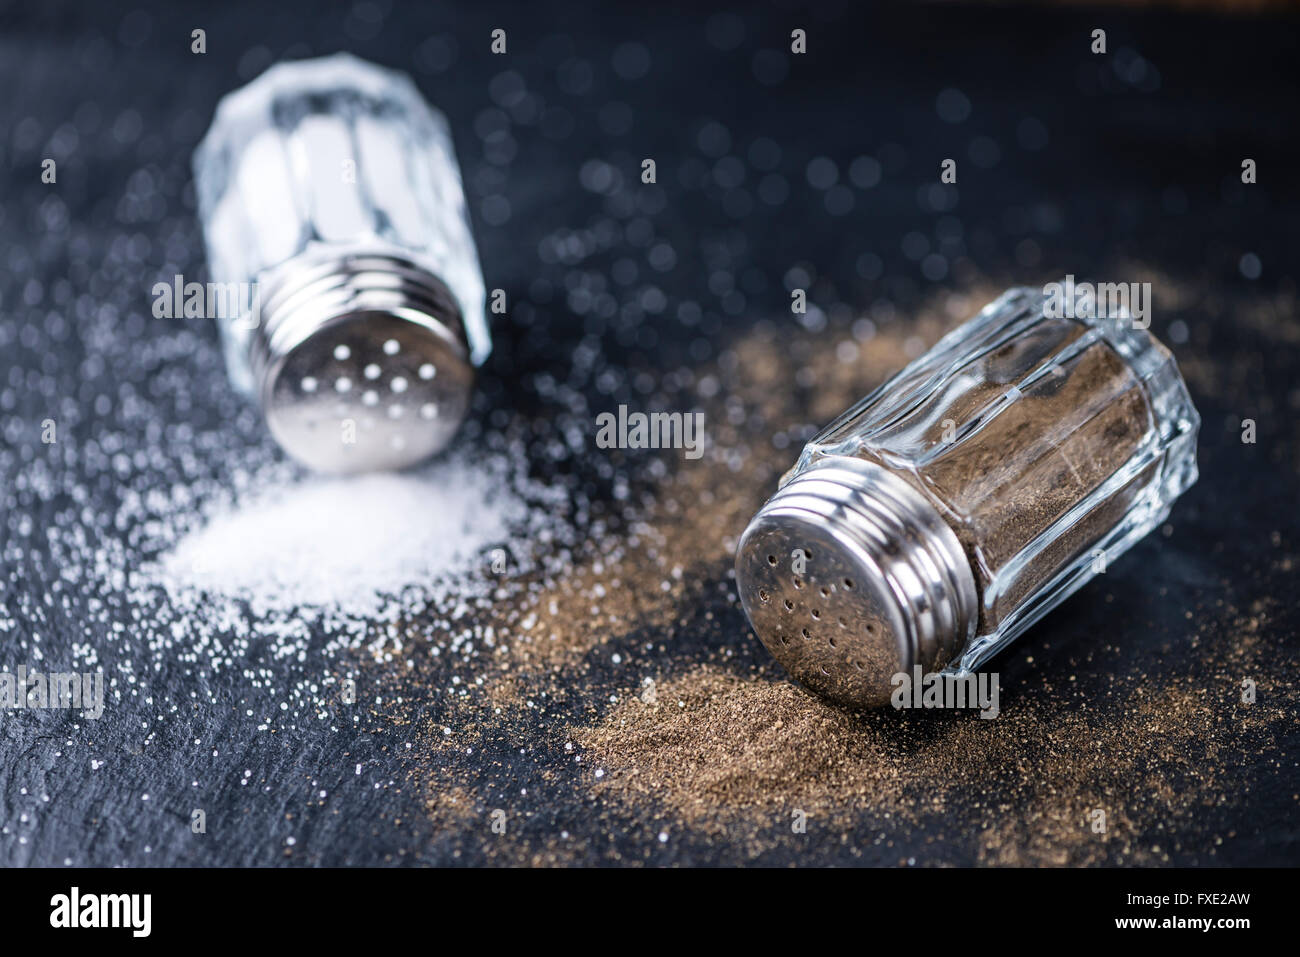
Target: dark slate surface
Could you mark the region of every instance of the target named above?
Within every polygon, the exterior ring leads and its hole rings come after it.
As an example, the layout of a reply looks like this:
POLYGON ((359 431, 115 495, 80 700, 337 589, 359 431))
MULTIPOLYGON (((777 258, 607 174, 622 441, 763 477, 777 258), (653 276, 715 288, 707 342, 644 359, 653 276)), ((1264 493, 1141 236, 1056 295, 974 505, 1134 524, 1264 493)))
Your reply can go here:
MULTIPOLYGON (((485 433, 500 432, 503 408, 543 440, 556 414, 531 377, 572 354, 586 327, 558 295, 570 267, 538 255, 543 237, 600 220, 606 199, 579 186, 584 162, 603 159, 633 175, 643 155, 659 158, 661 190, 644 214, 677 249, 677 266, 659 280, 671 304, 700 302, 704 320, 694 328, 665 317, 647 341, 636 317, 600 326, 601 360, 610 369, 681 366, 702 332, 718 353, 760 314, 785 315, 785 272, 800 263, 818 276, 817 298, 863 308, 884 297, 906 311, 935 286, 1036 281, 1067 271, 1104 276, 1119 263, 1141 262, 1217 305, 1185 300, 1155 320, 1163 336, 1176 316, 1193 332, 1181 354, 1201 363, 1192 386, 1204 419, 1201 481, 1179 506, 1172 534, 1129 559, 1165 591, 1158 597, 1131 581, 1109 607, 1080 599, 1025 640, 1037 670, 1078 667, 1062 649, 1100 634, 1135 652, 1092 667, 1194 666, 1198 651, 1182 637, 1191 610, 1267 607, 1253 638, 1270 664, 1261 685, 1294 686, 1295 576, 1287 558, 1300 547, 1295 419, 1300 412, 1295 314, 1268 324, 1244 318, 1260 299, 1295 301, 1298 145, 1293 20, 1081 10, 783 7, 720 20, 688 3, 602 11, 542 5, 452 8, 363 3, 329 14, 298 4, 180 4, 130 12, 116 5, 0 4, 0 600, 13 627, 0 635, 0 664, 58 666, 98 647, 102 668, 138 682, 95 723, 57 712, 0 714, 0 859, 9 864, 361 864, 528 860, 487 851, 480 824, 446 827, 424 815, 425 793, 406 782, 412 729, 381 706, 266 733, 257 730, 275 688, 301 675, 257 647, 238 666, 214 673, 147 647, 149 628, 102 567, 77 584, 57 584, 71 554, 131 555, 130 531, 112 524, 125 495, 186 478, 223 481, 243 458, 274 454, 255 417, 228 390, 211 327, 152 319, 147 292, 156 278, 203 270, 188 161, 219 97, 276 59, 344 50, 410 71, 454 125, 488 279, 519 305, 502 321, 477 404, 485 433), (760 200, 754 176, 729 195, 717 185, 680 202, 666 182, 699 174, 709 120, 730 131, 719 153, 743 156, 756 136, 779 142, 790 198, 775 206, 760 200), (837 216, 803 175, 810 158, 827 155, 844 172, 859 154, 881 156, 884 181, 837 216), (541 124, 514 124, 512 157, 492 156, 495 110, 519 79, 558 111, 541 124), (944 213, 962 223, 966 271, 957 276, 907 255, 902 238, 914 229, 930 237, 944 213), (961 159, 958 205, 937 211, 926 197, 942 157, 961 159), (723 246, 746 292, 740 302, 710 284, 709 256, 723 246), (937 95, 958 87, 975 106, 967 122, 947 125, 935 113, 937 95), (797 60, 783 53, 792 26, 808 28, 812 53, 797 60), (1109 60, 1082 54, 1093 26, 1109 29, 1109 60), (509 222, 484 222, 486 194, 508 198, 509 222), (509 57, 488 56, 488 32, 508 29, 509 57), (190 835, 190 808, 207 809, 208 840, 190 835), (1258 160, 1260 184, 1241 186, 1242 157, 1258 160), (53 414, 61 442, 43 447, 39 423, 53 414), (1240 418, 1257 420, 1258 444, 1240 444, 1240 418), (40 160, 58 160, 58 185, 40 183, 40 160), (188 52, 192 28, 207 30, 207 55, 188 52), (1246 254, 1259 257, 1258 279, 1242 273, 1246 254)), ((492 762, 498 787, 532 795, 519 846, 542 846, 561 829, 576 835, 579 861, 728 862, 748 859, 745 849, 682 834, 663 846, 631 817, 615 828, 593 808, 555 740, 521 727, 516 744, 457 758, 461 774, 492 762)), ((1196 812, 1202 830, 1236 835, 1214 861, 1245 864, 1295 862, 1295 722, 1267 747, 1245 745, 1243 800, 1196 812)), ((854 854, 839 840, 758 855, 763 863, 936 860, 924 829, 899 829, 889 853, 854 854)), ((756 663, 738 605, 720 598, 699 609, 672 654, 702 661, 722 633, 756 663)), ((591 462, 545 463, 550 468, 598 504, 609 499, 609 477, 591 462)), ((642 252, 622 238, 582 265, 595 271, 642 252)), ((574 699, 599 703, 617 680, 595 668, 574 699)), ((1004 663, 1004 684, 1032 683, 1020 656, 1004 663)), ((1194 838, 1178 843, 1177 863, 1206 862, 1194 838)), ((960 847, 939 860, 973 861, 960 847)))

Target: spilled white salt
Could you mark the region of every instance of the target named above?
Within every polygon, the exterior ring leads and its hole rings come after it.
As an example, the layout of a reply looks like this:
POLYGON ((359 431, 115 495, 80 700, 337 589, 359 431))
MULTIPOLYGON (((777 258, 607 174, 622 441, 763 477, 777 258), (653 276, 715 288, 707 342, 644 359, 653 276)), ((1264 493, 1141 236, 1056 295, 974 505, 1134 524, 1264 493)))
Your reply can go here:
POLYGON ((491 546, 504 546, 528 515, 528 507, 501 476, 462 461, 447 461, 418 473, 380 474, 338 478, 315 477, 252 492, 236 505, 220 508, 202 525, 181 538, 156 566, 151 577, 171 595, 246 600, 255 612, 328 611, 328 618, 382 618, 384 610, 411 603, 407 593, 454 589, 456 579, 488 572, 491 546))

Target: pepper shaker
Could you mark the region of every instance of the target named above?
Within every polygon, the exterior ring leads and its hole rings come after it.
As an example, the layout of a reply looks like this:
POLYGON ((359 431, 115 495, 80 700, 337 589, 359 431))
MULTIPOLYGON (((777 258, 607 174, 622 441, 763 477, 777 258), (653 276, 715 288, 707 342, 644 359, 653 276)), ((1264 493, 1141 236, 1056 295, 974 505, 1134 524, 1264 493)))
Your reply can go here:
POLYGON ((1175 499, 1197 479, 1195 448, 1199 419, 1171 354, 1124 312, 1097 318, 1059 318, 1044 290, 1012 289, 831 423, 804 448, 796 464, 745 529, 735 563, 741 602, 759 638, 796 679, 813 690, 847 705, 873 707, 889 702, 893 675, 915 669, 964 676, 982 665, 1166 518, 1175 499))
POLYGON ((255 290, 247 307, 217 316, 231 383, 259 402, 271 433, 290 455, 313 468, 336 473, 411 466, 446 445, 469 409, 474 370, 490 352, 483 283, 447 122, 425 102, 409 78, 342 53, 331 57, 280 64, 221 100, 211 127, 194 156, 195 178, 211 278, 217 286, 243 284, 255 290))

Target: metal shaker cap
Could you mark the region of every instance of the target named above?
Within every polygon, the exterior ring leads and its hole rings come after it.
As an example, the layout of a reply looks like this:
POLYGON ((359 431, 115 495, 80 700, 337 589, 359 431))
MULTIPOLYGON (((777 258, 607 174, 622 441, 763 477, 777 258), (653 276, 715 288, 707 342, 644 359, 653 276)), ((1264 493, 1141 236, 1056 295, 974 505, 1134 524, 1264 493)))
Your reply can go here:
POLYGON ((250 342, 250 363, 255 389, 271 432, 288 454, 314 469, 338 473, 409 467, 446 446, 468 411, 474 375, 457 300, 441 281, 410 260, 390 254, 353 253, 315 262, 292 261, 266 283, 269 289, 250 342))
POLYGON ((737 584, 743 607, 760 640, 797 681, 837 702, 861 708, 888 705, 893 688, 892 677, 919 664, 925 672, 941 670, 973 636, 979 612, 975 578, 956 535, 931 504, 899 477, 876 464, 847 456, 829 456, 795 474, 757 513, 742 535, 736 560, 737 584))

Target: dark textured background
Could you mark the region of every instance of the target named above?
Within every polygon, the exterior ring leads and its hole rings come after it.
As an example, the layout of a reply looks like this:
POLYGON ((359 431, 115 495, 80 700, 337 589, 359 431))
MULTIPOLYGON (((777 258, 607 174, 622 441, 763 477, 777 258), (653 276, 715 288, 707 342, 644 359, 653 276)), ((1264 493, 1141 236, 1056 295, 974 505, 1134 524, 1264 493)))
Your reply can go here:
MULTIPOLYGON (((142 11, 124 5, 0 4, 0 597, 14 628, 0 635, 0 665, 69 666, 74 644, 97 647, 103 668, 141 680, 96 723, 55 712, 0 714, 0 860, 10 864, 370 864, 532 861, 566 831, 564 861, 969 863, 980 858, 958 827, 936 845, 933 826, 874 821, 762 852, 679 828, 660 843, 655 811, 597 806, 545 722, 517 724, 448 763, 448 774, 517 796, 511 844, 491 840, 481 815, 449 822, 426 813, 427 790, 410 783, 417 727, 444 719, 442 700, 422 691, 449 676, 393 677, 406 710, 374 705, 342 719, 258 732, 270 694, 299 667, 255 647, 238 667, 212 674, 150 646, 153 634, 108 574, 57 587, 62 558, 43 533, 57 525, 88 554, 130 533, 112 524, 124 495, 198 478, 222 483, 245 457, 274 454, 255 416, 229 392, 209 325, 153 319, 147 295, 157 278, 203 271, 188 160, 218 98, 277 59, 345 50, 408 71, 454 126, 488 285, 506 288, 514 308, 498 322, 469 440, 525 434, 537 474, 564 483, 600 513, 617 475, 582 457, 553 462, 542 451, 565 417, 537 374, 566 366, 584 336, 600 342, 596 369, 623 373, 610 393, 591 374, 573 384, 594 410, 635 397, 630 374, 714 359, 759 318, 788 323, 788 270, 809 272, 814 303, 841 305, 831 324, 887 301, 897 325, 935 288, 1041 282, 1061 274, 1128 279, 1134 262, 1160 276, 1154 332, 1180 320, 1189 334, 1176 346, 1203 418, 1200 483, 1177 505, 1169 533, 1142 544, 1105 585, 1092 584, 1000 661, 1004 687, 1033 688, 1055 672, 1097 690, 1101 716, 1128 706, 1104 693, 1103 671, 1197 673, 1201 653, 1187 622, 1212 615, 1221 642, 1250 624, 1260 691, 1276 704, 1295 684, 1299 394, 1294 270, 1299 206, 1295 18, 1085 8, 782 6, 744 12, 742 29, 684 2, 633 8, 358 3, 324 12, 299 3, 197 5, 181 2, 142 11), (674 245, 676 266, 654 278, 669 302, 661 315, 585 316, 563 292, 574 267, 543 254, 548 235, 636 214, 640 202, 654 235, 674 245), (814 156, 834 159, 841 181, 861 154, 880 157, 884 178, 835 216, 803 172, 814 156), (764 136, 779 144, 789 198, 774 206, 758 197, 759 174, 713 165, 764 136), (659 188, 622 201, 582 187, 583 164, 599 159, 622 171, 630 192, 643 155, 659 160, 659 188), (936 115, 936 95, 953 86, 973 103, 970 119, 950 125, 936 115), (946 155, 960 160, 959 188, 935 201, 928 192, 946 155), (521 82, 546 105, 537 122, 510 112, 521 82), (928 266, 902 238, 915 230, 944 258, 928 266), (997 144, 996 162, 983 169, 970 152, 979 135, 997 144), (1093 27, 1109 30, 1107 58, 1086 53, 1093 27), (39 444, 40 421, 57 414, 60 445, 39 444), (509 56, 488 55, 488 32, 508 29, 509 56), (1081 662, 1067 650, 1101 641, 1113 653, 1081 662), (787 55, 794 26, 809 30, 809 55, 787 55), (209 835, 190 835, 190 808, 207 809, 209 835), (1259 161, 1259 185, 1239 183, 1244 156, 1259 161), (58 185, 40 184, 40 160, 58 159, 58 185), (207 55, 188 52, 192 28, 207 29, 207 55), (1240 418, 1257 420, 1258 444, 1240 443, 1240 418), (1246 254, 1259 257, 1258 279, 1242 274, 1246 254)), ((1167 831, 1146 821, 1133 841, 1178 864, 1296 862, 1295 697, 1284 698, 1291 719, 1262 736, 1204 743, 1222 799, 1201 801, 1167 831)), ((748 667, 765 668, 718 564, 703 571, 717 583, 664 654, 677 662, 710 661, 721 643, 748 667)), ((573 679, 569 716, 588 716, 627 681, 595 665, 573 679)), ((580 269, 597 274, 646 254, 633 230, 588 253, 580 269)), ((652 647, 654 633, 611 638, 613 645, 652 647)), ((1155 758, 1139 787, 1171 774, 1155 758)), ((1230 724, 1235 684, 1218 689, 1230 724)))

